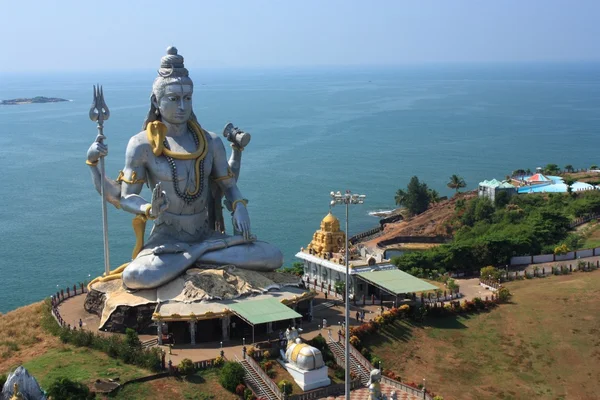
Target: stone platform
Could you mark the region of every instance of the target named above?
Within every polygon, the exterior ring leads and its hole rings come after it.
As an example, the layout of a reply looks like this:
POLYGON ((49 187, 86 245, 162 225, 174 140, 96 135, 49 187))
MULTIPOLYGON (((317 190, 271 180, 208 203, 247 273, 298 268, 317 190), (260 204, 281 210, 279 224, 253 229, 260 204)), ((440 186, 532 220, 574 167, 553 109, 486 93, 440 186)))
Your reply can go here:
POLYGON ((130 291, 125 288, 120 279, 93 283, 89 289, 84 306, 86 311, 100 316, 99 329, 116 332, 122 332, 128 327, 140 330, 151 324, 153 319, 169 316, 199 317, 203 314, 215 314, 223 311, 227 303, 269 296, 277 297, 281 302, 302 300, 307 292, 299 288, 302 279, 294 275, 278 272, 259 272, 240 269, 231 266, 220 268, 193 268, 174 280, 156 289, 130 291))

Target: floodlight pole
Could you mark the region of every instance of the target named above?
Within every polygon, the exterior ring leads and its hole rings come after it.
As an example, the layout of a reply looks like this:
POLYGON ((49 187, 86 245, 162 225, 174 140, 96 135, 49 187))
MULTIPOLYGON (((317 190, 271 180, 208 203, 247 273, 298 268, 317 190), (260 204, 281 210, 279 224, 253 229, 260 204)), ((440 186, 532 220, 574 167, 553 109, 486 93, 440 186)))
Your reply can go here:
POLYGON ((330 203, 331 207, 337 204, 345 204, 346 208, 345 239, 345 265, 346 269, 345 284, 345 317, 344 340, 345 351, 344 355, 345 361, 345 400, 350 400, 351 385, 350 376, 350 368, 351 368, 349 347, 350 317, 349 292, 350 277, 349 262, 349 204, 364 204, 365 195, 352 194, 348 189, 343 196, 339 190, 337 193, 331 192, 330 195, 332 199, 330 203))

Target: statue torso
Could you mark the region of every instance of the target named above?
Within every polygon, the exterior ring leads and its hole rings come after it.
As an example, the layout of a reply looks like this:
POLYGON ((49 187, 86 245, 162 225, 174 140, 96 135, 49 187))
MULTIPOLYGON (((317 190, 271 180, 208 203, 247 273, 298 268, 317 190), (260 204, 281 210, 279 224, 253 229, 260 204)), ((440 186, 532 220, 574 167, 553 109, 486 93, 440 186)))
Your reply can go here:
MULTIPOLYGON (((220 140, 216 138, 212 138, 210 134, 206 134, 208 151, 204 159, 201 163, 202 168, 200 174, 201 194, 193 202, 188 203, 178 196, 175 186, 176 182, 180 193, 192 192, 196 189, 195 184, 196 175, 195 166, 196 160, 171 159, 175 166, 175 172, 171 165, 171 161, 164 155, 156 156, 150 151, 145 164, 148 183, 151 189, 160 182, 170 201, 168 212, 174 214, 194 214, 202 212, 206 209, 210 191, 208 183, 208 179, 212 171, 213 157, 213 140, 220 140)), ((167 141, 172 151, 179 153, 193 153, 197 148, 191 132, 180 137, 167 137, 167 141)))

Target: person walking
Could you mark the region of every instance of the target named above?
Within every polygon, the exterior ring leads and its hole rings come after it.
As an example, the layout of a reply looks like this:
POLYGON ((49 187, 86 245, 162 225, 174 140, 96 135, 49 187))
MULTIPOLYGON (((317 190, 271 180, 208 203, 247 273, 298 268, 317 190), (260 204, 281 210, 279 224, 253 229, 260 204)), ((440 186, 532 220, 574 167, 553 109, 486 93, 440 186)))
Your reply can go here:
POLYGON ((356 314, 356 318, 357 322, 360 322, 360 316, 361 314, 357 309, 356 314))

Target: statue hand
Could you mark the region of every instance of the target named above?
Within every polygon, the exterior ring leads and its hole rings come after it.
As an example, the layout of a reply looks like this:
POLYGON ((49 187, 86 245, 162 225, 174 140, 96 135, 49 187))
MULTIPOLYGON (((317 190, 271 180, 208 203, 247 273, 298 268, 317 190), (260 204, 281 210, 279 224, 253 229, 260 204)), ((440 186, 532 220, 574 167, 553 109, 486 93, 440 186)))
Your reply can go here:
POLYGON ((250 225, 250 221, 247 209, 244 204, 238 203, 233 214, 233 223, 236 229, 243 234, 245 240, 250 241, 251 236, 250 225))
POLYGON ((87 160, 91 163, 96 163, 100 157, 105 157, 108 153, 108 149, 107 145, 103 143, 104 135, 98 135, 96 139, 92 144, 88 150, 87 155, 87 160))
POLYGON ((169 200, 167 196, 165 191, 162 191, 162 187, 160 181, 153 190, 151 202, 151 207, 149 213, 153 218, 157 217, 169 208, 169 200))

